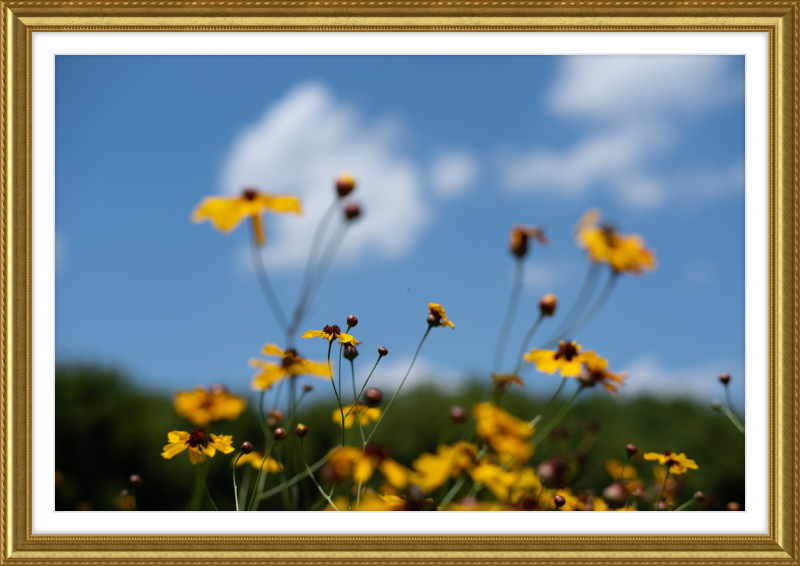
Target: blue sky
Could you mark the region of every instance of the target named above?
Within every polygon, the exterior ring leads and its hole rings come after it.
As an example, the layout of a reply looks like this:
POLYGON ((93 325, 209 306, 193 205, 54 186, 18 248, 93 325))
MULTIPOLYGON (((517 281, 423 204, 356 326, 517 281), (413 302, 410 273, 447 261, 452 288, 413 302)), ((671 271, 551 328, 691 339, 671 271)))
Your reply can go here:
MULTIPOLYGON (((573 240, 572 227, 587 209, 597 207, 624 232, 640 233, 656 252, 660 269, 642 277, 624 276, 602 313, 576 339, 610 360, 612 369, 630 372, 622 395, 692 396, 706 401, 723 395, 715 375, 730 371, 735 401, 744 398, 744 57, 349 56, 58 56, 56 66, 56 359, 94 361, 121 366, 148 386, 169 389, 222 382, 237 390, 246 390, 253 371, 246 365, 264 343, 283 340, 261 295, 250 262, 247 227, 226 235, 188 218, 203 196, 237 192, 245 186, 300 195, 305 209, 303 217, 268 217, 264 259, 277 292, 289 309, 293 307, 313 228, 333 197, 333 179, 346 170, 360 180, 354 195, 365 215, 351 228, 303 327, 317 329, 355 314, 361 322, 353 332, 362 343, 359 371, 368 371, 379 343, 391 351, 372 380, 387 392, 398 383, 425 328, 426 304, 441 302, 458 327, 433 331, 408 384, 429 379, 451 388, 467 376, 487 377, 510 290, 514 262, 507 251, 508 230, 515 223, 545 225, 552 246, 536 249, 526 262, 526 282, 508 350, 509 366, 545 292, 557 294, 564 315, 586 277, 587 261, 573 240)), ((558 378, 530 372, 525 391, 549 392, 558 378)), ((300 342, 301 355, 324 360, 324 341, 300 342)), ((556 325, 552 321, 533 342, 540 343, 556 325)))

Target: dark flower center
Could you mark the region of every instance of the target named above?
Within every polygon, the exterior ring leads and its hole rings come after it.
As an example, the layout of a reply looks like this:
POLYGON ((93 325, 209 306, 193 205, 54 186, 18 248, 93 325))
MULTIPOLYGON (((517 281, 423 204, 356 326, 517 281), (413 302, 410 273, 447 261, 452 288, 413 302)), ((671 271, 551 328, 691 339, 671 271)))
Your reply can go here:
POLYGON ((376 456, 380 460, 385 460, 389 458, 390 453, 387 447, 379 444, 368 444, 363 451, 366 456, 376 456))
POLYGON ((206 434, 205 430, 201 429, 194 429, 191 433, 189 438, 186 443, 192 448, 196 448, 204 442, 206 434))
POLYGON ((323 328, 323 332, 330 335, 334 337, 338 336, 341 333, 340 328, 338 325, 328 325, 323 328))
POLYGON ((255 199, 257 195, 257 191, 253 189, 247 189, 242 192, 242 197, 246 200, 251 201, 255 199))
POLYGON ((555 354, 554 358, 557 360, 563 357, 566 361, 570 361, 579 353, 576 347, 573 342, 566 343, 562 341, 559 345, 559 350, 555 354))
POLYGON ((288 348, 284 354, 282 362, 282 367, 285 369, 289 367, 294 364, 299 356, 297 350, 293 348, 288 348))

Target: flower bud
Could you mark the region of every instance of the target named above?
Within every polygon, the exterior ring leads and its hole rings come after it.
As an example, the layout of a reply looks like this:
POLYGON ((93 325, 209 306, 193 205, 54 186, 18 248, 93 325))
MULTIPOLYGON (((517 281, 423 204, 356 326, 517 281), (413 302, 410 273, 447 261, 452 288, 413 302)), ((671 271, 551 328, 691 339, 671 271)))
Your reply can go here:
POLYGON ((665 500, 661 500, 657 503, 657 507, 656 505, 658 511, 666 511, 670 508, 669 507, 665 500))
POLYGON ((722 406, 720 401, 718 400, 714 400, 711 404, 711 409, 716 412, 721 412, 722 410, 722 406))
POLYGON ((436 314, 432 313, 427 316, 427 322, 431 327, 440 325, 441 317, 436 314))
POLYGON ((304 383, 302 386, 303 391, 305 392, 309 392, 313 390, 313 386, 312 385, 308 383, 304 383))
POLYGON ((358 319, 355 316, 351 315, 349 315, 346 320, 347 324, 350 328, 356 327, 358 323, 358 319))
POLYGON ((356 203, 350 203, 344 207, 344 212, 346 220, 351 221, 355 219, 360 216, 361 212, 360 206, 356 203))
POLYGON ((449 412, 451 420, 456 424, 461 424, 466 421, 467 415, 466 411, 462 406, 455 405, 450 408, 449 412))
POLYGON ((143 480, 142 477, 138 474, 133 474, 129 477, 129 481, 133 486, 138 487, 139 487, 143 484, 143 480))
POLYGON ((697 501, 702 502, 704 502, 706 498, 703 492, 699 491, 698 491, 694 493, 694 497, 697 501))
POLYGON ((741 507, 739 503, 735 502, 729 502, 727 505, 727 510, 730 511, 740 511, 741 507))
POLYGON ((336 183, 336 190, 339 197, 343 197, 347 195, 354 190, 356 184, 356 180, 348 173, 343 173, 337 178, 336 183))
POLYGON ((309 430, 309 428, 305 425, 301 423, 300 423, 295 427, 294 431, 297 436, 301 438, 302 438, 308 434, 309 430))
POLYGON ((124 489, 120 491, 120 495, 124 497, 129 495, 129 491, 130 490, 124 489))
POLYGON ((608 503, 610 507, 615 508, 621 507, 625 504, 627 493, 621 482, 615 482, 608 486, 603 491, 603 499, 608 503))
POLYGON ((244 454, 249 454, 251 453, 253 449, 253 444, 248 441, 244 441, 241 446, 241 452, 244 454))
POLYGON ((366 404, 372 407, 380 406, 383 397, 381 391, 375 388, 368 388, 364 393, 364 397, 366 404))
POLYGON ((566 499, 561 495, 556 495, 554 498, 554 503, 557 508, 560 508, 564 506, 566 502, 566 499))
POLYGON ((210 388, 210 392, 213 394, 220 394, 225 393, 228 391, 226 387, 222 384, 216 383, 217 384, 213 384, 210 388))
POLYGON ((273 432, 273 435, 276 442, 278 442, 282 441, 286 439, 287 435, 286 431, 282 428, 278 427, 280 428, 276 428, 273 432))
POLYGON ((547 294, 542 297, 539 302, 539 306, 542 316, 552 316, 556 310, 557 304, 557 300, 554 294, 547 294))
POLYGON ((730 374, 726 372, 727 373, 721 373, 718 378, 719 380, 722 384, 727 385, 729 382, 731 378, 730 374))
POLYGON ((378 348, 378 350, 379 356, 383 357, 387 355, 388 355, 388 349, 382 346, 378 348))
POLYGON ((351 361, 355 359, 359 354, 357 348, 352 344, 348 343, 344 345, 343 354, 344 358, 351 361))
POLYGON ((626 452, 631 456, 635 455, 638 449, 637 448, 634 444, 627 444, 626 447, 626 452))

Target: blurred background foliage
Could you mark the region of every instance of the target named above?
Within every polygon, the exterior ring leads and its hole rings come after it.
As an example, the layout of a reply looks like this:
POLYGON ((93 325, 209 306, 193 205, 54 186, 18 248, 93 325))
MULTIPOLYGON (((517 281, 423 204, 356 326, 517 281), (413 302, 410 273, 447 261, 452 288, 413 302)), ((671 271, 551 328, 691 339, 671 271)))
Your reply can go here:
MULTIPOLYGON (((192 430, 192 425, 175 414, 170 396, 160 391, 143 389, 116 368, 79 364, 61 364, 56 371, 56 427, 55 431, 56 485, 56 510, 113 510, 121 508, 120 490, 133 489, 128 480, 131 474, 141 474, 144 483, 135 491, 139 510, 186 510, 196 486, 196 469, 185 456, 167 460, 159 456, 170 430, 192 430)), ((643 397, 625 401, 599 394, 577 404, 555 432, 538 446, 531 462, 533 466, 558 453, 581 461, 570 482, 573 491, 594 489, 597 493, 613 482, 604 467, 609 459, 625 460, 625 444, 634 443, 641 449, 633 464, 648 485, 653 482, 653 463, 641 461, 641 452, 683 451, 700 466, 683 476, 679 502, 689 499, 694 491, 702 490, 708 498, 702 509, 723 509, 730 500, 744 504, 744 438, 723 415, 711 411, 708 406, 680 400, 665 402, 643 397)), ((392 458, 407 466, 423 452, 433 452, 450 424, 449 407, 459 404, 469 410, 473 404, 486 399, 486 386, 474 382, 457 393, 447 393, 429 385, 402 392, 373 440, 390 448, 392 458)), ((307 462, 314 463, 341 440, 340 429, 330 421, 336 402, 301 406, 298 419, 309 426, 311 433, 303 440, 307 462)), ((249 439, 259 451, 264 449, 264 435, 256 419, 257 401, 251 393, 245 393, 251 405, 238 420, 211 423, 210 432, 233 435, 236 448, 249 439)), ((218 454, 210 460, 208 488, 220 510, 233 510, 231 463, 234 456, 218 454)), ((311 481, 304 480, 285 494, 280 493, 261 502, 260 510, 281 510, 287 501, 317 510, 322 503, 311 481)), ((520 418, 530 419, 542 409, 545 401, 513 391, 505 397, 504 408, 520 418)), ((238 471, 239 482, 254 481, 255 471, 247 465, 238 471)), ((302 460, 285 461, 288 478, 303 469, 302 460)), ((470 425, 470 421, 451 431, 449 442, 458 441, 470 425)), ((287 453, 295 453, 296 437, 292 434, 283 446, 287 453)), ((267 487, 280 484, 279 476, 268 476, 267 487)), ((325 386, 325 381, 314 381, 315 388, 325 386)))

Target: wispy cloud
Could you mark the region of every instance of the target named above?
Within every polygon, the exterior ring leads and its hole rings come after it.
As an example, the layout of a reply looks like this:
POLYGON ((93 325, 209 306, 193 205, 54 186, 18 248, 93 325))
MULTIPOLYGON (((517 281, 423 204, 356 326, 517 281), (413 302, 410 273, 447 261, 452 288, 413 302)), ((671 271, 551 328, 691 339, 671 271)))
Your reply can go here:
POLYGON ((355 109, 337 99, 324 84, 307 82, 291 90, 285 97, 269 107, 261 119, 241 132, 235 141, 223 169, 221 183, 224 191, 234 194, 250 186, 274 193, 294 193, 302 198, 304 213, 302 217, 269 217, 268 224, 270 243, 265 254, 266 260, 272 268, 293 268, 303 264, 317 222, 332 199, 334 178, 341 172, 349 171, 358 179, 358 187, 353 195, 362 205, 363 217, 353 224, 341 253, 343 261, 351 261, 372 254, 385 258, 398 258, 408 253, 432 218, 431 208, 425 205, 422 194, 419 167, 404 154, 402 147, 403 127, 397 120, 387 119, 369 122, 355 109))
MULTIPOLYGON (((438 364, 424 358, 418 358, 415 363, 403 387, 404 392, 420 385, 432 385, 440 389, 451 392, 457 391, 467 383, 466 373, 450 367, 438 364)), ((380 389, 386 394, 393 394, 402 381, 410 365, 412 356, 401 356, 387 363, 381 363, 369 384, 380 389)))
POLYGON ((432 163, 430 177, 430 185, 437 194, 444 197, 455 197, 461 195, 472 186, 479 171, 479 166, 477 160, 472 154, 462 151, 446 151, 438 154, 432 163))
POLYGON ((661 161, 675 152, 682 140, 679 129, 674 126, 675 118, 707 112, 743 97, 743 76, 731 70, 731 58, 700 56, 584 56, 564 58, 560 72, 545 102, 552 113, 566 120, 578 120, 587 125, 585 134, 571 146, 556 149, 545 147, 506 150, 500 153, 497 161, 505 188, 518 192, 537 192, 571 198, 597 190, 606 190, 622 204, 635 209, 653 209, 671 200, 707 201, 743 190, 744 174, 742 163, 736 162, 720 169, 659 173, 661 161))
POLYGON ((635 360, 624 369, 628 374, 624 387, 620 388, 620 398, 646 395, 665 400, 679 398, 688 398, 703 402, 708 402, 725 394, 716 378, 723 370, 743 375, 743 368, 732 368, 729 362, 721 361, 710 361, 695 366, 681 367, 669 367, 656 357, 644 356, 635 360))

